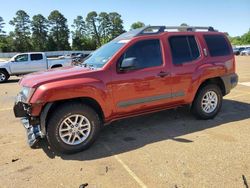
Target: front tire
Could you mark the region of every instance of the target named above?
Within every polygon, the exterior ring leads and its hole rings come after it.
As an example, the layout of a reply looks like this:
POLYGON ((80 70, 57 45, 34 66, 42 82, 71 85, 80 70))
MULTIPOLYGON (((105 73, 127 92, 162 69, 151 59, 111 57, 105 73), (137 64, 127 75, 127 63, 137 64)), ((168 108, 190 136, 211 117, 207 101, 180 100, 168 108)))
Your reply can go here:
POLYGON ((192 113, 199 119, 211 119, 215 117, 217 115, 221 108, 222 104, 222 94, 221 90, 218 86, 214 84, 210 84, 203 87, 199 90, 193 102, 192 107, 192 113))
POLYGON ((5 82, 9 79, 9 75, 6 71, 2 70, 0 70, 0 83, 4 83, 5 82))
POLYGON ((87 149, 96 139, 99 133, 101 126, 101 122, 99 117, 97 113, 90 107, 84 104, 78 103, 67 103, 60 106, 54 110, 54 112, 49 119, 48 123, 47 132, 47 139, 52 149, 54 149, 61 153, 68 153, 66 154, 75 153, 87 149))

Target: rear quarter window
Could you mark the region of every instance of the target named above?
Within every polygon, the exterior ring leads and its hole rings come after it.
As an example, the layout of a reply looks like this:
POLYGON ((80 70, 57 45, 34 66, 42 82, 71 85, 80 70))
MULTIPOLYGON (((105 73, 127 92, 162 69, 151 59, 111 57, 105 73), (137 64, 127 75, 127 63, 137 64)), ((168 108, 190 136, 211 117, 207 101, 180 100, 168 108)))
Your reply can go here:
POLYGON ((43 59, 43 55, 41 54, 31 54, 31 61, 43 60, 41 59, 43 59))
POLYGON ((210 55, 210 56, 214 57, 219 56, 226 56, 231 54, 231 52, 230 47, 227 41, 223 35, 204 35, 204 38, 206 42, 210 55))

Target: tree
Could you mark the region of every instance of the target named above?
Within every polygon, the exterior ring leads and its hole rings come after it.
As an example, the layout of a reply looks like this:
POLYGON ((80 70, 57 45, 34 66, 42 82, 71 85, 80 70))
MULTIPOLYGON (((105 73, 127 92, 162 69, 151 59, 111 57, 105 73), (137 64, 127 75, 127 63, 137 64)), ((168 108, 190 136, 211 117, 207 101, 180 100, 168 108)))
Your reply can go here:
POLYGON ((33 49, 37 51, 43 51, 47 50, 47 44, 48 38, 47 34, 48 30, 48 21, 43 15, 39 14, 38 15, 34 15, 32 19, 31 25, 32 29, 32 39, 33 49))
POLYGON ((134 23, 131 25, 131 31, 133 29, 137 29, 143 27, 145 27, 145 24, 142 22, 138 21, 134 23))
POLYGON ((55 51, 57 48, 57 43, 56 45, 55 41, 52 36, 48 36, 47 49, 46 47, 47 51, 55 51))
POLYGON ((249 31, 247 33, 243 34, 241 38, 242 44, 250 44, 250 28, 249 31))
POLYGON ((0 39, 0 51, 5 52, 14 52, 16 51, 14 38, 15 35, 14 32, 10 32, 9 35, 6 35, 1 38, 0 39))
POLYGON ((228 37, 232 45, 249 45, 250 43, 250 28, 249 31, 241 36, 238 36, 232 37, 228 35, 227 37, 228 37))
POLYGON ((55 10, 51 12, 48 18, 50 27, 50 40, 52 40, 55 42, 51 42, 56 44, 56 48, 53 50, 69 50, 70 48, 69 41, 69 31, 67 23, 67 19, 57 10, 55 10))
POLYGON ((179 25, 182 26, 187 26, 185 27, 190 26, 186 23, 183 23, 179 25))
POLYGON ((111 24, 112 24, 110 20, 109 14, 105 12, 101 12, 99 15, 98 20, 99 24, 99 28, 98 29, 100 34, 101 42, 102 45, 108 42, 112 39, 111 32, 111 24))
MULTIPOLYGON (((95 32, 93 31, 93 27, 89 25, 90 23, 85 22, 82 16, 77 16, 76 20, 75 18, 72 26, 74 29, 74 31, 72 31, 72 48, 75 50, 94 50, 97 48, 97 44, 95 32)), ((98 20, 95 22, 98 35, 99 37, 99 29, 97 25, 99 23, 97 23, 98 20)))
POLYGON ((16 17, 13 18, 9 23, 15 27, 14 32, 14 42, 15 50, 21 52, 30 51, 32 46, 31 47, 30 38, 30 21, 29 16, 25 11, 21 10, 20 10, 16 12, 16 17))
POLYGON ((100 36, 98 30, 97 22, 98 20, 98 16, 96 12, 94 11, 93 11, 89 13, 88 14, 86 18, 86 22, 88 29, 88 33, 92 36, 95 41, 96 39, 97 46, 101 46, 101 41, 100 36))
POLYGON ((4 37, 5 34, 5 30, 4 32, 3 30, 5 24, 4 21, 2 17, 0 17, 0 52, 4 50, 5 46, 5 42, 6 43, 4 39, 5 39, 5 35, 4 37))
MULTIPOLYGON (((183 23, 179 25, 183 27, 188 27, 189 25, 187 23, 183 23)), ((181 32, 183 32, 187 30, 184 28, 185 29, 182 28, 177 29, 181 32)))
POLYGON ((75 50, 80 50, 84 49, 84 38, 86 34, 86 25, 84 20, 82 16, 77 16, 76 20, 75 18, 72 26, 74 29, 74 31, 72 31, 72 48, 75 50))
POLYGON ((0 15, 0 37, 4 35, 5 33, 5 31, 3 29, 5 24, 3 19, 0 15))
POLYGON ((108 42, 118 36, 124 32, 123 24, 123 20, 121 19, 121 15, 115 12, 108 13, 104 12, 102 12, 98 15, 95 11, 88 13, 86 20, 88 34, 92 36, 92 39, 96 41, 96 46, 99 47, 104 44, 108 42))
POLYGON ((82 40, 82 42, 83 48, 81 49, 88 50, 95 50, 97 48, 97 44, 96 43, 93 39, 88 37, 84 37, 82 40))
POLYGON ((75 29, 72 33, 74 36, 82 36, 86 34, 86 25, 84 20, 82 16, 78 16, 76 17, 78 18, 74 19, 72 27, 75 29))
POLYGON ((121 15, 116 12, 113 12, 109 13, 109 18, 111 22, 111 27, 110 25, 111 29, 110 27, 111 31, 111 37, 112 39, 116 37, 125 32, 123 25, 123 20, 121 19, 121 15))

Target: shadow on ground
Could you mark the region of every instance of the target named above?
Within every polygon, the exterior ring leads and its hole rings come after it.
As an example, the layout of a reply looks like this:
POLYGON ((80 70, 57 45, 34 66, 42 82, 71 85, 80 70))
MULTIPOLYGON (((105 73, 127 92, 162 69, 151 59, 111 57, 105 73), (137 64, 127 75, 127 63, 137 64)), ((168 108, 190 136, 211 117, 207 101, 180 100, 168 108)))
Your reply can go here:
POLYGON ((1 83, 0 84, 16 83, 19 82, 20 79, 10 79, 5 82, 1 83))
POLYGON ((56 156, 60 156, 63 160, 80 160, 80 161, 97 159, 135 150, 149 144, 170 139, 171 140, 185 144, 189 144, 194 141, 181 138, 177 138, 185 135, 225 124, 225 123, 238 121, 250 118, 250 104, 231 100, 224 100, 222 109, 218 116, 211 120, 196 120, 188 110, 187 108, 180 108, 173 110, 167 110, 160 112, 138 117, 118 121, 104 128, 98 139, 88 150, 72 155, 61 155, 50 150, 46 142, 46 141, 40 143, 40 147, 44 150, 48 157, 53 158, 56 156))

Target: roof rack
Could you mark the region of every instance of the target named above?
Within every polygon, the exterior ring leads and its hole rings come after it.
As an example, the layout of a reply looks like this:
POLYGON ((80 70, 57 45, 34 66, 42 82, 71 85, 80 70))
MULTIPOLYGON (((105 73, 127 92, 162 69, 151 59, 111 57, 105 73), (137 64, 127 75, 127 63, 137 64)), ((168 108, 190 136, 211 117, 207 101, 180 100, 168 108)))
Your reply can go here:
POLYGON ((210 31, 216 31, 213 27, 209 26, 208 27, 196 26, 168 26, 167 25, 166 30, 172 30, 177 29, 175 30, 193 31, 201 30, 210 31))
POLYGON ((170 30, 187 31, 194 32, 198 30, 203 30, 212 32, 216 32, 218 30, 216 30, 212 27, 211 26, 207 27, 195 26, 145 26, 147 27, 143 27, 139 33, 138 32, 137 36, 142 35, 158 34, 164 32, 168 31, 166 30, 170 30))
POLYGON ((187 31, 188 32, 193 32, 202 30, 212 32, 216 32, 217 30, 210 26, 210 27, 190 26, 147 26, 142 28, 131 30, 120 35, 114 39, 116 41, 124 39, 130 39, 137 36, 146 35, 153 35, 165 32, 169 30, 175 30, 183 32, 187 31))

